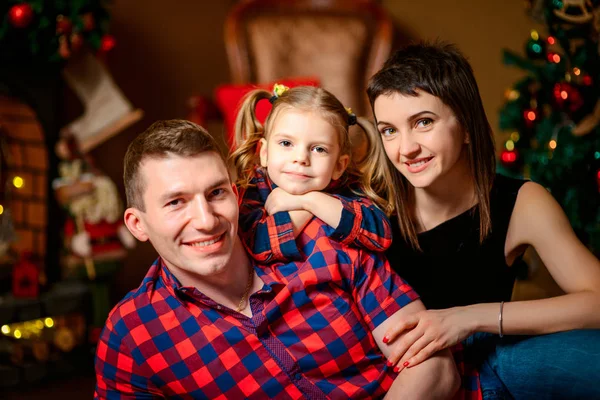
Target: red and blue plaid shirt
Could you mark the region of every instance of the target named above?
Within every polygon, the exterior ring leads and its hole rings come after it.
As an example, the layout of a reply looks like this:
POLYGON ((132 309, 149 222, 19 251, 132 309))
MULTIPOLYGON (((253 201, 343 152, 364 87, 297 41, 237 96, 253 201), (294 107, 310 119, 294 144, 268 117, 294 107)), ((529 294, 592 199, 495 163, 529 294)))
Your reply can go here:
MULTIPOLYGON (((215 302, 192 287, 183 287, 159 259, 153 265, 139 288, 129 293, 111 312, 98 344, 96 358, 97 387, 95 399, 152 398, 156 397, 226 399, 375 398, 384 396, 397 375, 389 368, 371 333, 375 328, 405 305, 418 298, 413 289, 393 272, 383 255, 349 247, 332 240, 324 233, 322 221, 313 218, 298 238, 298 245, 307 257, 305 261, 253 266, 263 283, 262 289, 250 296, 251 318, 215 302)), ((475 390, 462 398, 480 399, 478 379, 461 361, 458 368, 463 374, 463 387, 475 390)))
MULTIPOLYGON (((250 256, 260 262, 267 262, 299 260, 303 257, 296 244, 289 212, 279 212, 272 215, 267 214, 264 205, 269 195, 276 186, 269 178, 264 169, 256 166, 254 176, 250 182, 251 186, 240 191, 240 236, 250 256)), ((352 192, 349 185, 343 185, 349 188, 341 187, 340 181, 333 181, 326 191, 341 201, 343 206, 340 222, 337 228, 324 227, 326 234, 331 238, 343 244, 378 252, 387 250, 392 242, 392 233, 391 224, 387 216, 367 197, 358 196, 352 192)))

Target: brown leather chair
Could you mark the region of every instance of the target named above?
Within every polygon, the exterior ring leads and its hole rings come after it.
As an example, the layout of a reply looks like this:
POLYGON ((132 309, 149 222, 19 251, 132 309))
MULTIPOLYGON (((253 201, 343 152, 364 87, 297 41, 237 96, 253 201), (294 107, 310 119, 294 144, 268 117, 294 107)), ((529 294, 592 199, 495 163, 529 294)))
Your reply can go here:
MULTIPOLYGON (((393 45, 400 45, 409 40, 411 35, 396 26, 377 0, 241 0, 227 15, 225 23, 225 41, 232 84, 264 84, 286 78, 313 77, 318 79, 321 86, 336 95, 346 107, 350 107, 358 115, 371 119, 372 115, 366 94, 366 86, 369 78, 379 69, 390 54, 393 45)), ((190 111, 188 119, 204 125, 216 111, 215 105, 199 96, 193 96, 189 101, 190 111)), ((364 154, 366 144, 364 135, 359 128, 353 127, 350 133, 357 153, 364 154)))
POLYGON ((378 2, 369 0, 242 0, 230 11, 225 23, 225 42, 233 83, 264 83, 283 78, 313 76, 319 79, 321 86, 335 94, 345 106, 350 107, 359 115, 370 115, 370 109, 365 92, 367 81, 382 65, 391 52, 393 29, 392 21, 378 2))

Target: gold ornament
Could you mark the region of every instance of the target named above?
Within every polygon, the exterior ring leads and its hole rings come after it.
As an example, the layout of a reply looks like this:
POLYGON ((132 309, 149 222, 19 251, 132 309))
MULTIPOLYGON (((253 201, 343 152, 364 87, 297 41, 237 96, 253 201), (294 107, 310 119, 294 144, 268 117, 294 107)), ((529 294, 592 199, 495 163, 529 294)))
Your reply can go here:
POLYGON ((73 332, 69 328, 65 327, 60 327, 56 332, 54 336, 54 343, 57 348, 64 352, 70 352, 74 348, 75 344, 75 337, 73 332))

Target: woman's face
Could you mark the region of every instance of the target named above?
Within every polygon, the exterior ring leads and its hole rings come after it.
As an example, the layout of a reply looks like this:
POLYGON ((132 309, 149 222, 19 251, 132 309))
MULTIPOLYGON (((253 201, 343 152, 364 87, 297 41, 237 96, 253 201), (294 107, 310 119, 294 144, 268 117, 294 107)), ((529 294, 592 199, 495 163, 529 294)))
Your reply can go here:
POLYGON ((417 96, 407 96, 397 93, 379 96, 374 103, 374 111, 384 147, 387 155, 398 171, 416 188, 427 188, 434 184, 459 163, 467 163, 466 157, 462 157, 468 138, 451 108, 446 105, 437 97, 417 89, 417 96))

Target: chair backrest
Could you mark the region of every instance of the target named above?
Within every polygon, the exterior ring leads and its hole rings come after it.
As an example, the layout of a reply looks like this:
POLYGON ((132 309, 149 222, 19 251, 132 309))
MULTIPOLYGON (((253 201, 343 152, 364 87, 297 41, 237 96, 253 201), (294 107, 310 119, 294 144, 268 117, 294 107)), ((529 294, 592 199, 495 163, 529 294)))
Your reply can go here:
POLYGON ((265 83, 284 78, 301 77, 317 77, 323 87, 337 96, 346 107, 351 107, 357 115, 371 116, 365 89, 368 79, 381 67, 391 51, 393 30, 391 19, 377 2, 372 0, 242 0, 232 10, 227 17, 225 25, 225 40, 231 75, 233 83, 265 83))

